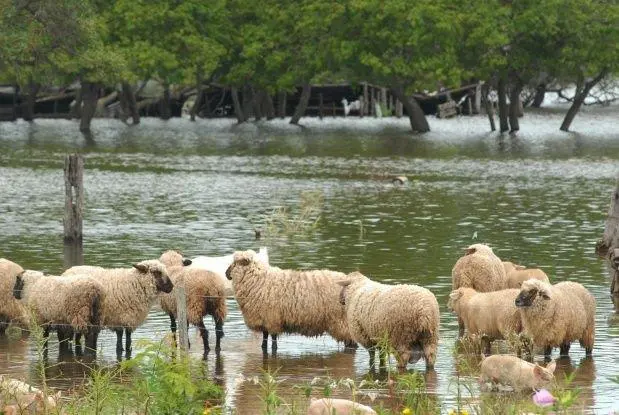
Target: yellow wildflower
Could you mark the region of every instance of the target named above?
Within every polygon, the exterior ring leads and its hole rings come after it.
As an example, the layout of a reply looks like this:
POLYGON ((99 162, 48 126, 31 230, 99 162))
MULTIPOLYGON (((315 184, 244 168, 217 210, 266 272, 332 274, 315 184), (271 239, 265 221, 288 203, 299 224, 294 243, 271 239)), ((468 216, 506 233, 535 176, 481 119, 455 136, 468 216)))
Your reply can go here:
POLYGON ((401 414, 404 415, 412 415, 412 410, 410 408, 406 407, 402 410, 401 414))

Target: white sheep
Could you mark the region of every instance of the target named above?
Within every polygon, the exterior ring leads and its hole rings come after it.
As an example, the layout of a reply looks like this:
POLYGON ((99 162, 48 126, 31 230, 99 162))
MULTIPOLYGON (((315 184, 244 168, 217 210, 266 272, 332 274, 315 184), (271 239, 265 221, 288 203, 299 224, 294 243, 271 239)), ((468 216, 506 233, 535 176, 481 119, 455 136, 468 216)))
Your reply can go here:
POLYGON ((96 342, 99 331, 101 303, 106 299, 103 286, 96 280, 87 276, 77 276, 64 277, 45 275, 38 271, 26 271, 16 277, 13 293, 16 299, 22 300, 31 313, 35 323, 43 327, 46 346, 50 330, 56 329, 61 347, 67 347, 65 341, 69 339, 73 332, 85 335, 86 339, 86 351, 91 352, 96 351, 96 342))
POLYGON ((432 368, 435 363, 439 337, 439 306, 434 294, 427 289, 413 284, 386 285, 371 280, 357 272, 348 275, 346 280, 341 282, 340 303, 346 306, 346 315, 351 334, 354 340, 369 350, 370 358, 370 366, 374 367, 375 347, 385 338, 396 353, 398 368, 404 370, 415 350, 422 349, 427 368, 432 368))
POLYGON ((563 282, 553 285, 535 279, 531 279, 522 283, 521 290, 515 301, 520 311, 523 324, 524 332, 531 337, 535 345, 544 348, 544 354, 549 357, 553 347, 559 347, 561 356, 568 355, 570 347, 572 341, 579 340, 581 346, 585 348, 587 356, 591 355, 595 338, 595 313, 596 303, 592 294, 581 284, 573 282, 563 282))
POLYGON ((307 412, 307 415, 331 415, 335 414, 340 415, 375 415, 376 411, 369 407, 346 399, 328 398, 317 399, 313 398, 307 412))
MULTIPOLYGON (((219 275, 225 287, 225 296, 232 296, 234 293, 232 282, 226 278, 226 271, 233 261, 233 254, 222 256, 198 256, 191 259, 191 268, 195 268, 204 269, 215 273, 219 275)), ((269 266, 269 256, 267 247, 260 247, 257 256, 265 265, 269 266)))
POLYGON ((235 252, 233 262, 226 272, 226 277, 234 282, 236 298, 246 324, 251 330, 263 332, 262 348, 266 350, 269 333, 271 334, 273 350, 277 349, 277 336, 282 333, 298 333, 305 336, 318 336, 328 332, 335 340, 350 344, 352 340, 346 320, 344 308, 338 303, 340 288, 337 282, 345 278, 345 274, 329 270, 314 270, 308 271, 286 270, 266 265, 253 250, 235 252))
POLYGON ((17 276, 23 273, 24 269, 19 265, 7 259, 0 258, 0 335, 4 333, 8 324, 13 322, 25 327, 29 324, 28 316, 22 303, 13 297, 13 290, 17 276))
POLYGON ((485 352, 489 354, 492 341, 498 339, 507 339, 510 334, 519 334, 522 330, 522 324, 519 310, 514 303, 520 291, 516 289, 508 289, 483 293, 479 293, 472 288, 460 287, 449 294, 448 308, 456 313, 459 319, 463 321, 469 335, 481 335, 485 345, 485 352))
POLYGON ((517 392, 522 391, 538 390, 545 387, 550 383, 554 381, 554 371, 556 367, 556 362, 552 362, 545 368, 536 364, 530 363, 512 355, 491 355, 493 356, 484 357, 481 363, 480 383, 485 387, 487 383, 490 383, 492 388, 499 385, 510 386, 517 392))
POLYGON ((82 265, 77 265, 70 268, 66 270, 61 274, 62 276, 81 275, 87 275, 92 274, 96 272, 104 270, 104 268, 100 266, 82 265))
MULTIPOLYGON (((490 247, 484 244, 474 244, 465 249, 465 255, 458 259, 452 270, 452 291, 462 287, 467 287, 472 288, 479 292, 485 292, 494 291, 506 288, 506 279, 505 270, 501 260, 496 256, 490 247)), ((463 322, 459 319, 459 336, 464 335, 464 327, 463 322)))
POLYGON ((546 273, 542 270, 538 268, 527 268, 521 265, 513 263, 509 261, 502 261, 506 274, 506 288, 520 288, 523 282, 529 279, 537 279, 544 282, 549 283, 549 279, 546 273))
POLYGON ((128 357, 131 353, 131 333, 144 322, 153 304, 157 299, 160 292, 170 293, 174 288, 164 264, 157 260, 147 260, 135 264, 130 268, 115 268, 91 269, 87 275, 91 276, 101 283, 104 289, 105 297, 101 307, 101 325, 114 331, 117 336, 116 350, 119 355, 123 349, 122 337, 124 329, 125 337, 125 352, 128 357))
MULTIPOLYGON (((166 265, 172 283, 176 286, 179 281, 183 280, 187 302, 187 318, 189 323, 197 327, 203 340, 205 355, 210 349, 208 339, 208 332, 204 324, 203 318, 207 315, 211 315, 215 323, 216 339, 216 351, 221 351, 221 339, 224 335, 223 324, 227 314, 227 307, 225 299, 225 287, 220 278, 216 273, 202 269, 189 267, 192 261, 185 258, 178 251, 168 250, 162 254, 159 260, 166 265)), ((169 293, 161 293, 159 299, 162 310, 169 315, 171 322, 171 330, 174 335, 176 331, 177 305, 176 300, 176 289, 169 293)))

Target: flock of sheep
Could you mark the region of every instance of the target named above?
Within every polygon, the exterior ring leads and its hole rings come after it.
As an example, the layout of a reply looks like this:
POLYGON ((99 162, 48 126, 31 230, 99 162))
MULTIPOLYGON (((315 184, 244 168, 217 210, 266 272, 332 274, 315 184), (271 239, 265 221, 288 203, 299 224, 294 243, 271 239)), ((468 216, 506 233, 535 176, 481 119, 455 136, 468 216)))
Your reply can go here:
MULTIPOLYGON (((117 333, 117 352, 131 353, 131 333, 144 322, 153 304, 157 302, 170 317, 172 333, 176 331, 177 308, 174 287, 182 281, 186 294, 188 323, 197 327, 203 340, 205 354, 210 350, 204 317, 209 314, 215 322, 216 341, 215 350, 220 351, 227 311, 225 297, 233 292, 248 328, 263 334, 262 347, 266 352, 270 335, 273 350, 277 348, 277 336, 283 333, 296 333, 307 336, 329 335, 351 348, 359 344, 368 349, 372 368, 378 350, 382 365, 386 357, 381 347, 388 343, 400 370, 423 357, 427 368, 433 368, 436 359, 439 335, 439 305, 433 293, 427 289, 413 284, 388 285, 374 281, 358 272, 347 274, 329 270, 288 270, 269 265, 267 249, 261 249, 259 253, 249 250, 222 257, 199 257, 192 260, 173 250, 164 252, 158 259, 139 262, 128 268, 106 268, 91 266, 72 267, 59 276, 49 276, 37 271, 25 270, 19 265, 6 259, 0 259, 0 331, 10 322, 24 326, 39 324, 48 338, 50 331, 56 331, 61 344, 73 339, 81 348, 81 335, 85 338, 85 352, 95 353, 97 346, 97 337, 101 328, 111 329, 117 333)), ((476 244, 468 247, 452 269, 452 290, 447 307, 458 315, 460 337, 466 333, 484 338, 486 354, 490 353, 490 342, 515 334, 528 338, 549 357, 554 347, 558 347, 562 355, 568 354, 572 341, 578 340, 589 356, 593 352, 595 327, 595 300, 587 289, 575 282, 562 282, 552 285, 544 272, 501 261, 486 244, 476 244)), ((482 360, 482 379, 495 383, 508 383, 516 389, 537 387, 552 376, 552 366, 545 368, 508 355, 493 355, 482 360)))

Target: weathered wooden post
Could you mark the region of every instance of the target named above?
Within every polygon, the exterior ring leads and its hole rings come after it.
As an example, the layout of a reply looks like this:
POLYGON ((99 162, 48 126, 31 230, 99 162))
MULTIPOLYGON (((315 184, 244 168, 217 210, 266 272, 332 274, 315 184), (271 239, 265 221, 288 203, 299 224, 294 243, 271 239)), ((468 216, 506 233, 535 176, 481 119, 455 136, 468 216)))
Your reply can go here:
POLYGON ((395 110, 395 114, 397 118, 401 118, 403 115, 403 104, 400 100, 396 100, 395 110))
POLYGON ((613 192, 611 197, 611 201, 606 220, 602 238, 596 242, 595 250, 598 256, 607 260, 609 263, 611 271, 611 282, 610 293, 615 307, 615 311, 619 311, 619 180, 617 186, 613 192))
POLYGON ((363 82, 363 105, 359 115, 364 116, 369 114, 369 112, 368 112, 370 101, 369 103, 368 85, 366 81, 364 84, 363 82))
POLYGON ((482 92, 481 82, 478 82, 477 86, 475 88, 475 97, 474 110, 473 108, 474 113, 479 114, 481 111, 481 90, 482 92))
POLYGON ((182 277, 174 286, 175 295, 177 306, 177 327, 180 350, 186 353, 189 349, 188 332, 187 307, 184 283, 184 279, 182 277))
POLYGON ((83 225, 82 227, 84 198, 83 183, 83 174, 84 164, 83 157, 79 154, 66 155, 64 170, 65 191, 64 228, 64 243, 77 243, 81 244, 83 233, 83 225))

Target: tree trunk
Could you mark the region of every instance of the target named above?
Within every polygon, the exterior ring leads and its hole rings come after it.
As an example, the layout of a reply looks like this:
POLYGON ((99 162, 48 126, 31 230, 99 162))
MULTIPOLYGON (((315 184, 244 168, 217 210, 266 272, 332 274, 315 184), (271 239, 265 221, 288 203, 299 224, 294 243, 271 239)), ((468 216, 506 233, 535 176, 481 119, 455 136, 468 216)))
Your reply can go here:
POLYGON ((243 113, 247 122, 250 117, 254 115, 252 105, 253 107, 253 96, 251 86, 245 85, 242 92, 242 103, 243 113))
POLYGON ((275 118, 275 110, 273 100, 271 95, 268 91, 264 91, 263 103, 264 107, 264 111, 266 114, 266 118, 267 120, 271 120, 275 118))
POLYGON ((28 84, 28 94, 26 98, 26 102, 22 112, 22 118, 26 121, 31 121, 34 119, 36 98, 38 92, 40 88, 40 84, 37 83, 31 80, 28 84))
POLYGON ((603 258, 607 258, 608 253, 614 249, 619 247, 619 182, 611 195, 610 204, 605 222, 605 225, 603 235, 601 239, 597 241, 595 250, 598 255, 603 258))
POLYGON ((592 88, 598 83, 607 75, 608 71, 607 69, 603 69, 595 78, 588 82, 586 82, 582 90, 579 93, 579 88, 576 89, 576 94, 573 101, 571 106, 568 111, 559 130, 563 131, 568 132, 570 126, 592 88))
POLYGON ((82 107, 82 91, 81 86, 80 88, 76 93, 74 101, 74 105, 70 108, 69 117, 70 118, 77 119, 81 119, 82 107))
POLYGON ((97 105, 98 93, 98 88, 95 83, 87 82, 82 81, 81 90, 81 95, 83 103, 83 107, 81 110, 80 127, 80 131, 85 132, 89 132, 92 119, 95 113, 97 105))
POLYGON ((430 128, 425 115, 423 111, 414 97, 408 97, 405 93, 403 87, 399 86, 391 89, 393 95, 401 102, 409 117, 409 119, 413 132, 424 133, 430 131, 430 128))
POLYGON ((510 133, 514 133, 519 131, 519 120, 518 120, 520 113, 520 94, 522 90, 522 85, 519 80, 515 80, 510 91, 509 119, 510 129, 510 133))
POLYGON ((491 131, 496 131, 494 116, 494 108, 488 97, 489 90, 489 86, 486 82, 482 87, 481 98, 483 101, 485 110, 487 114, 489 120, 491 131))
POLYGON ((278 109, 277 110, 277 116, 281 118, 285 118, 286 117, 286 113, 287 93, 284 91, 280 91, 277 96, 278 109))
POLYGON ((299 102, 291 119, 290 122, 292 124, 298 125, 300 119, 305 113, 308 106, 311 93, 311 84, 307 83, 303 85, 302 91, 299 102))
POLYGON ((546 89, 546 85, 545 83, 541 83, 536 87, 536 91, 531 107, 536 108, 540 108, 544 100, 545 96, 546 89))
POLYGON ((137 105, 135 94, 132 87, 129 83, 125 81, 126 82, 122 82, 122 93, 126 101, 128 113, 131 116, 133 124, 135 125, 140 123, 140 117, 137 105))
POLYGON ((256 121, 260 121, 263 117, 262 107, 263 91, 261 90, 254 91, 252 87, 252 106, 254 113, 255 119, 256 121))
POLYGON ((243 111, 239 97, 238 93, 238 89, 232 86, 231 91, 231 95, 233 102, 234 109, 235 113, 238 123, 242 123, 246 121, 246 118, 243 111))
POLYGON ((498 93, 499 120, 500 124, 500 131, 501 133, 505 132, 509 130, 508 117, 508 109, 506 101, 506 87, 504 78, 499 78, 497 91, 498 93))
POLYGON ((163 85, 164 89, 162 98, 160 101, 160 118, 164 120, 169 120, 171 117, 171 113, 170 92, 169 85, 166 81, 163 85))
POLYGON ((198 68, 196 76, 197 81, 196 84, 196 97, 193 105, 190 111, 190 120, 195 121, 196 116, 198 113, 203 101, 204 97, 204 92, 202 76, 202 71, 198 68))
POLYGON ((17 120, 19 111, 18 108, 18 103, 19 87, 18 85, 14 85, 12 100, 12 119, 13 121, 17 120))

